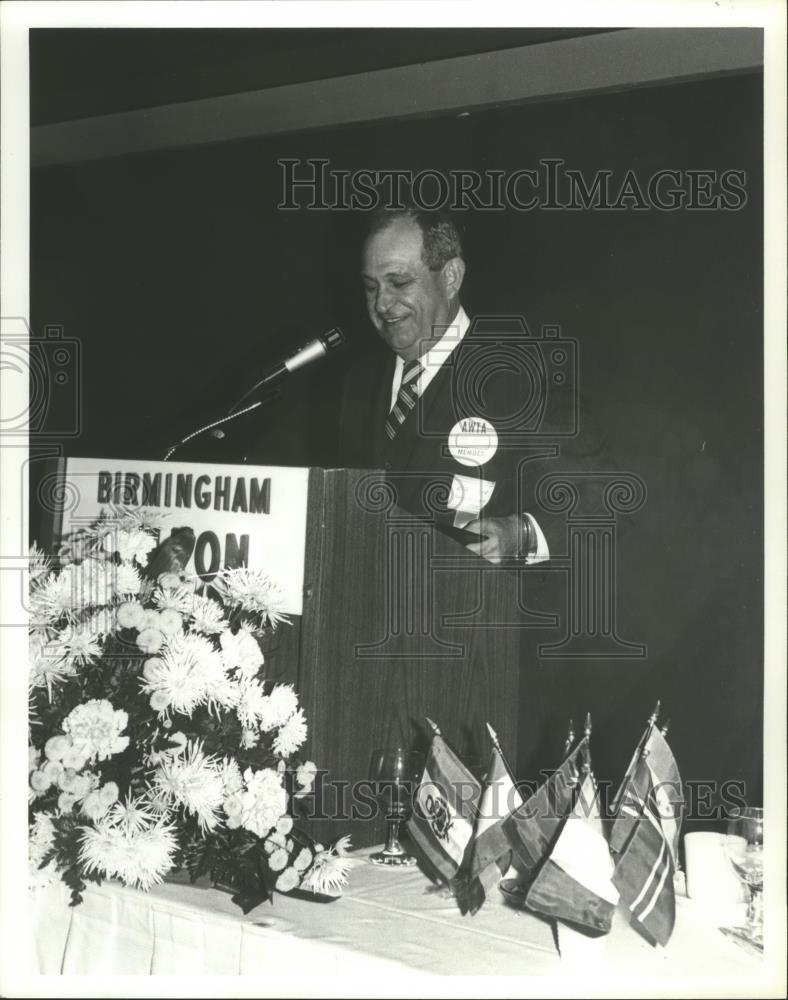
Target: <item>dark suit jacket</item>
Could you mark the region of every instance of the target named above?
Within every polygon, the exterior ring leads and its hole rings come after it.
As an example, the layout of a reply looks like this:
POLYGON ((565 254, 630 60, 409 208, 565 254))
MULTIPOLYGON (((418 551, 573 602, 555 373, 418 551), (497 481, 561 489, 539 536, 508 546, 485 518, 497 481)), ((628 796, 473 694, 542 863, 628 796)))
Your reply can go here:
POLYGON ((534 515, 555 555, 565 548, 566 516, 545 510, 538 500, 536 488, 543 476, 563 471, 587 471, 604 467, 606 449, 604 438, 593 424, 571 380, 557 379, 554 361, 545 362, 545 341, 514 333, 508 341, 497 329, 491 333, 480 332, 473 324, 463 340, 443 364, 391 442, 385 433, 385 422, 389 411, 395 356, 387 352, 364 358, 350 370, 345 385, 340 423, 341 464, 352 467, 383 469, 396 492, 398 504, 409 512, 451 522, 455 514, 445 505, 454 475, 480 477, 496 484, 482 516, 503 516, 526 511, 534 515), (480 468, 463 465, 454 458, 447 447, 449 432, 462 418, 482 417, 495 427, 500 441, 496 452, 480 468))

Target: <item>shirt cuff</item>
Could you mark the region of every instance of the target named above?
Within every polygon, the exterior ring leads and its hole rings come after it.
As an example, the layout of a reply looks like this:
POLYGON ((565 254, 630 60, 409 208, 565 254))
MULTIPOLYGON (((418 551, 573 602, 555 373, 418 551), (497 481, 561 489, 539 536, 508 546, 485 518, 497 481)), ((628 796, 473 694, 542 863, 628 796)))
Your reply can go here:
POLYGON ((550 556, 548 544, 546 539, 535 518, 530 514, 526 512, 523 517, 528 518, 529 523, 534 532, 537 544, 535 551, 527 555, 525 560, 527 564, 533 564, 549 560, 550 556))

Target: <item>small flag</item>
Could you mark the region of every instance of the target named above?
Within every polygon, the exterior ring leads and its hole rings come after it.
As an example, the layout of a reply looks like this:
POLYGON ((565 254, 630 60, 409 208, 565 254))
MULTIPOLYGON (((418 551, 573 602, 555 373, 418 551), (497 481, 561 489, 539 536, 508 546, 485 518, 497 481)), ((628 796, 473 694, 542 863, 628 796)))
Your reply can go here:
POLYGON ((574 808, 566 820, 550 853, 539 870, 526 896, 526 904, 531 910, 603 933, 610 932, 612 920, 620 895, 612 883, 614 865, 607 842, 603 835, 596 784, 590 771, 583 780, 574 808))
POLYGON ((414 797, 413 811, 406 826, 412 840, 421 850, 436 872, 448 883, 455 876, 463 861, 474 830, 481 791, 479 783, 456 756, 440 734, 436 734, 433 739, 427 758, 423 775, 414 797))
POLYGON ((467 895, 463 902, 471 914, 476 913, 483 903, 487 893, 510 867, 511 847, 503 829, 504 819, 523 802, 498 747, 494 745, 486 782, 481 797, 474 835, 470 845, 470 862, 468 876, 467 895))
POLYGON ((648 937, 664 946, 672 934, 675 918, 675 900, 673 883, 683 806, 681 780, 673 754, 661 733, 652 727, 639 761, 617 796, 619 808, 610 836, 610 844, 617 857, 613 881, 631 912, 648 937))
POLYGON ((585 736, 559 767, 524 804, 513 811, 503 823, 503 830, 518 861, 529 872, 534 870, 546 855, 564 819, 572 809, 574 792, 581 778, 577 762, 578 755, 586 744, 585 736))

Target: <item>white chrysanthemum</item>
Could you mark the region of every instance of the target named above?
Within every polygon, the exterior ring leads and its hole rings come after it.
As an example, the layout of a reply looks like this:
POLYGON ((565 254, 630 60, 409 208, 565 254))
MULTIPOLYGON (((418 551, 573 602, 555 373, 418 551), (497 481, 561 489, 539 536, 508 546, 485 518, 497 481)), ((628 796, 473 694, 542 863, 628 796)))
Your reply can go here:
POLYGON ((283 757, 288 757, 300 748, 306 740, 307 734, 307 726, 303 710, 299 708, 278 731, 273 743, 273 749, 275 753, 283 757))
POLYGON ((228 710, 237 708, 241 695, 241 687, 238 682, 234 679, 225 675, 224 680, 219 682, 213 689, 212 698, 217 704, 228 710))
POLYGON ((44 888, 58 878, 58 870, 54 858, 42 869, 41 864, 44 858, 54 844, 55 829, 50 814, 39 811, 36 815, 29 834, 29 885, 31 889, 44 888))
POLYGON ((241 819, 241 825, 263 839, 274 826, 287 807, 287 796, 277 772, 269 767, 253 772, 250 768, 243 772, 247 790, 242 794, 243 811, 241 819))
POLYGON ((139 572, 133 565, 126 563, 112 565, 111 576, 115 591, 119 595, 131 595, 139 593, 142 583, 141 577, 139 572))
POLYGON ((190 614, 193 605, 196 599, 194 591, 185 586, 181 585, 174 588, 157 588, 153 595, 153 602, 160 610, 173 610, 186 615, 190 614))
POLYGON ((263 571, 242 567, 224 569, 214 579, 213 586, 222 596, 225 602, 235 607, 240 607, 249 612, 260 615, 273 626, 288 619, 284 613, 285 601, 284 591, 263 571))
POLYGON ((124 802, 116 802, 112 807, 109 818, 113 825, 133 831, 143 830, 154 822, 154 815, 149 802, 143 797, 133 797, 129 795, 124 802))
POLYGON ((286 866, 288 862, 288 853, 282 848, 277 848, 270 854, 268 863, 272 871, 282 871, 286 866))
POLYGON ((191 619, 190 627, 196 631, 208 635, 223 633, 229 626, 224 616, 224 610, 218 602, 208 597, 201 595, 192 595, 192 605, 188 612, 191 619))
POLYGON ((272 689, 265 701, 260 716, 260 723, 263 730, 268 731, 283 726, 294 714, 298 706, 298 699, 292 685, 277 684, 272 689))
POLYGON ((295 858, 293 862, 293 867, 296 871, 301 872, 305 871, 310 865, 313 859, 313 854, 308 848, 304 847, 295 858))
POLYGON ((228 669, 238 669, 244 677, 254 678, 257 674, 264 661, 263 655, 251 629, 246 625, 242 625, 235 634, 227 630, 220 636, 220 642, 225 663, 228 669))
POLYGON ((52 570, 52 560, 34 543, 30 546, 28 558, 28 565, 29 577, 31 585, 45 577, 52 570))
POLYGON ((215 701, 218 690, 223 692, 227 680, 221 656, 206 639, 198 635, 181 633, 169 637, 154 666, 145 672, 142 688, 146 693, 159 693, 166 702, 165 713, 170 709, 182 714, 191 715, 197 706, 215 701))
POLYGON ((326 895, 338 895, 346 883, 350 871, 356 862, 346 856, 351 847, 349 837, 342 837, 335 844, 324 850, 318 850, 315 855, 313 864, 302 881, 302 888, 326 895))
POLYGON ((115 710, 109 701, 95 699, 74 708, 63 722, 63 731, 71 737, 75 750, 90 760, 106 760, 111 756, 126 749, 129 743, 129 737, 120 735, 128 722, 128 714, 122 710, 115 710))
POLYGON ((114 511, 115 520, 119 528, 125 531, 146 530, 154 531, 160 528, 171 515, 155 507, 140 506, 142 507, 116 507, 114 511))
POLYGON ((183 630, 183 617, 180 613, 172 609, 164 609, 158 613, 158 629, 166 636, 172 636, 177 634, 183 630))
POLYGON ((237 760, 227 757, 222 761, 221 773, 222 783, 225 795, 232 795, 242 791, 244 786, 243 779, 237 760))
POLYGON ((235 708, 239 720, 244 728, 252 729, 256 728, 265 708, 266 698, 262 684, 257 681, 242 680, 239 686, 239 695, 237 704, 235 708))
POLYGON ((52 693, 52 685, 63 681, 67 677, 72 676, 75 672, 74 666, 66 659, 65 650, 61 642, 54 639, 48 642, 44 642, 37 637, 32 636, 29 642, 29 683, 31 687, 46 687, 51 701, 52 693))
POLYGON ((153 885, 161 882, 163 877, 173 867, 173 856, 178 846, 174 827, 161 820, 153 825, 137 828, 114 824, 109 816, 98 821, 94 827, 83 827, 79 859, 87 872, 99 871, 109 878, 120 878, 125 884, 136 886, 147 892, 153 885))
POLYGON ((104 538, 104 548, 109 552, 115 552, 124 563, 138 562, 142 566, 146 565, 149 553, 156 547, 156 539, 146 531, 134 528, 127 530, 120 528, 109 531, 104 538))
POLYGON ((31 625, 41 627, 54 623, 63 616, 73 617, 74 611, 74 591, 72 574, 67 571, 68 567, 57 574, 50 574, 41 584, 31 591, 30 602, 31 625))
POLYGON ((245 728, 242 731, 240 739, 240 744, 243 749, 250 749, 258 745, 260 738, 260 734, 253 729, 245 728))
POLYGON ((93 659, 99 658, 101 652, 101 644, 99 634, 90 631, 90 620, 67 626, 60 635, 59 640, 64 652, 64 658, 68 663, 82 665, 93 659))
POLYGON ((195 741, 188 744, 183 756, 165 759, 155 771, 153 783, 154 791, 160 793, 168 803, 181 805, 197 816, 203 830, 213 831, 219 821, 218 810, 221 806, 224 795, 222 778, 223 768, 220 760, 203 752, 201 743, 195 741))

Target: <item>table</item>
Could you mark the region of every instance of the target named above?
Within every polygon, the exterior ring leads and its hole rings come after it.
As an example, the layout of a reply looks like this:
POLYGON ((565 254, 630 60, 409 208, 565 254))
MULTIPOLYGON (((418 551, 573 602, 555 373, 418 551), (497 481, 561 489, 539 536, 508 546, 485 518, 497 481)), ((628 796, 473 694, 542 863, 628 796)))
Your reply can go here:
POLYGON ((245 917, 231 901, 229 894, 206 884, 190 885, 185 877, 169 881, 146 894, 113 882, 87 888, 80 906, 68 908, 68 890, 59 882, 32 896, 33 970, 40 974, 141 975, 156 974, 293 976, 310 969, 323 977, 365 975, 389 982, 393 977, 435 975, 534 976, 637 977, 639 981, 656 981, 663 977, 711 977, 725 984, 719 995, 735 996, 735 982, 751 984, 763 968, 761 958, 721 935, 711 915, 686 898, 677 898, 676 930, 667 948, 652 948, 629 926, 625 911, 618 910, 609 936, 592 941, 558 930, 564 957, 558 953, 553 924, 532 914, 513 910, 495 890, 477 916, 462 916, 444 889, 436 891, 419 869, 383 869, 368 863, 368 851, 359 852, 346 895, 326 904, 276 894, 273 905, 264 903, 245 917))

